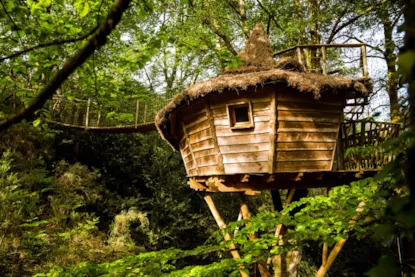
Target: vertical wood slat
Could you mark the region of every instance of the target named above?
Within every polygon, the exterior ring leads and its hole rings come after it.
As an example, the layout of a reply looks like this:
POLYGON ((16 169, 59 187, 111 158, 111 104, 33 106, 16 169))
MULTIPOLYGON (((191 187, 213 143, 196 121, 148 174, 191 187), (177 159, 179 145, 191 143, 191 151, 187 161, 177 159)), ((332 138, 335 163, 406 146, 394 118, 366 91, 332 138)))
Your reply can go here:
POLYGON ((326 54, 326 47, 324 46, 321 47, 322 64, 322 71, 323 75, 327 75, 327 66, 326 57, 327 59, 326 54))
POLYGON ((89 116, 90 106, 91 100, 89 97, 87 104, 86 114, 85 121, 85 129, 89 128, 88 127, 89 121, 89 116))
POLYGON ((368 71, 367 58, 366 49, 366 45, 362 45, 361 48, 362 63, 363 67, 363 76, 366 78, 368 78, 368 71))
POLYGON ((297 47, 296 49, 298 60, 301 65, 304 65, 302 58, 301 48, 297 47))
POLYGON ((215 124, 214 123, 214 118, 210 103, 208 99, 206 99, 205 102, 205 107, 207 114, 208 120, 210 127, 210 132, 212 136, 212 139, 216 154, 217 160, 218 160, 217 169, 219 174, 225 174, 225 170, 223 162, 223 157, 220 150, 217 137, 215 124))
MULTIPOLYGON (((343 150, 342 134, 343 128, 341 127, 340 126, 339 131, 337 137, 338 137, 337 139, 335 152, 337 156, 337 169, 335 170, 343 170, 345 169, 344 160, 344 154, 345 154, 343 150)), ((333 164, 332 167, 333 169, 333 164)), ((334 162, 334 159, 333 160, 334 162)))
MULTIPOLYGON (((147 102, 144 106, 144 114, 143 121, 144 119, 143 123, 144 123, 148 122, 146 121, 147 113, 147 109, 148 105, 147 102)), ((190 144, 190 141, 189 142, 190 144)))
POLYGON ((97 126, 98 128, 100 123, 101 117, 101 105, 99 105, 98 111, 97 126))
POLYGON ((308 48, 304 48, 305 60, 306 68, 307 72, 311 72, 312 70, 311 58, 311 54, 308 48))
MULTIPOLYGON (((341 143, 341 139, 340 141, 339 136, 341 136, 340 130, 341 128, 341 122, 343 122, 344 116, 344 114, 340 112, 339 117, 338 125, 336 133, 336 146, 334 150, 333 150, 330 168, 330 170, 332 170, 335 159, 336 152, 338 152, 337 155, 338 155, 337 164, 338 169, 340 169, 341 166, 343 170, 344 165, 343 167, 344 162, 339 157, 339 156, 343 156, 344 154, 342 150, 341 143)), ((343 100, 346 101, 346 99, 343 100)))
POLYGON ((194 165, 198 175, 200 174, 199 168, 193 152, 192 146, 190 140, 190 139, 185 126, 183 122, 181 124, 184 135, 186 140, 188 144, 189 150, 193 160, 194 165))
POLYGON ((361 129, 360 134, 361 132, 360 139, 360 146, 365 146, 365 133, 366 123, 367 122, 363 121, 361 123, 361 129))
POLYGON ((136 129, 138 125, 139 115, 139 100, 137 100, 136 103, 136 110, 135 123, 135 127, 136 129))
POLYGON ((276 143, 277 139, 276 137, 277 133, 276 129, 277 119, 277 111, 276 104, 277 106, 276 99, 276 95, 277 91, 275 89, 272 93, 271 97, 270 110, 270 119, 269 123, 270 127, 269 136, 269 142, 270 144, 268 162, 268 172, 269 174, 273 174, 275 169, 275 156, 277 155, 275 149, 276 151, 276 143))

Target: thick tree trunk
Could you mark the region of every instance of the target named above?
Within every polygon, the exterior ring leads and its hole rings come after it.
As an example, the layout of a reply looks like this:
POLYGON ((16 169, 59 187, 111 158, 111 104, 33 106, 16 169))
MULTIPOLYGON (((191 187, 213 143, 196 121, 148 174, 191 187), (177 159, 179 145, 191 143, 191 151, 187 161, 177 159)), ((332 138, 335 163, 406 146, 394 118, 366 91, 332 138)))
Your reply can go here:
MULTIPOLYGON (((410 53, 415 56, 415 0, 405 0, 405 9, 404 14, 405 22, 404 27, 405 31, 404 48, 401 50, 401 54, 410 53)), ((409 71, 405 75, 408 85, 409 108, 410 118, 409 130, 414 137, 415 133, 415 63, 413 63, 409 71)), ((407 169, 406 174, 407 182, 410 188, 410 205, 409 209, 415 210, 415 147, 413 146, 407 150, 407 169)), ((415 257, 415 244, 413 239, 405 245, 404 254, 405 252, 404 259, 407 259, 415 257)))
POLYGON ((385 50, 384 54, 387 65, 388 72, 387 91, 389 96, 390 104, 390 118, 392 122, 400 122, 400 115, 399 111, 400 107, 398 97, 398 80, 397 76, 396 63, 397 57, 395 53, 396 46, 393 40, 393 25, 390 19, 390 15, 386 12, 384 17, 383 22, 385 41, 385 50))
MULTIPOLYGON (((404 14, 405 20, 405 31, 404 48, 401 54, 408 52, 415 52, 415 0, 406 0, 404 5, 406 5, 404 14)), ((406 77, 408 84, 408 91, 410 110, 410 123, 409 128, 412 133, 415 133, 415 64, 413 64, 411 69, 408 73, 406 77)), ((412 179, 410 184, 415 186, 415 170, 411 170, 414 174, 414 178, 412 179)), ((415 159, 408 163, 415 168, 415 159)), ((413 200, 415 200, 415 194, 412 194, 413 200)))

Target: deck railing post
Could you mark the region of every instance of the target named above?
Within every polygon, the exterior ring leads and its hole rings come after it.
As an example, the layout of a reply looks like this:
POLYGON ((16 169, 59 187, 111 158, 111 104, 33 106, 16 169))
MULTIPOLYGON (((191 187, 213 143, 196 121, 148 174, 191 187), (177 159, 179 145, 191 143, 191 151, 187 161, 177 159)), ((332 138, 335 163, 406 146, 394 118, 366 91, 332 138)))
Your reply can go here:
POLYGON ((146 103, 144 107, 144 122, 142 123, 146 123, 147 110, 148 104, 146 103))
POLYGON ((85 121, 85 129, 87 129, 88 128, 89 120, 90 102, 90 98, 89 97, 87 104, 86 114, 85 121))
POLYGON ((137 100, 136 103, 136 109, 135 124, 135 128, 139 127, 138 126, 139 112, 139 100, 137 100))
POLYGON ((97 127, 99 127, 101 116, 101 106, 102 105, 98 104, 98 114, 97 123, 97 127))
POLYGON ((300 47, 297 47, 296 50, 298 60, 301 65, 303 65, 303 63, 301 49, 300 47))
POLYGON ((306 71, 309 72, 313 71, 312 70, 311 58, 311 54, 308 47, 306 47, 305 49, 304 47, 305 61, 306 71))
POLYGON ((322 63, 322 71, 323 75, 327 75, 327 71, 326 56, 326 47, 324 46, 321 47, 322 63))
POLYGON ((368 68, 367 61, 366 46, 364 43, 361 47, 362 64, 363 66, 363 76, 366 78, 368 78, 368 68))

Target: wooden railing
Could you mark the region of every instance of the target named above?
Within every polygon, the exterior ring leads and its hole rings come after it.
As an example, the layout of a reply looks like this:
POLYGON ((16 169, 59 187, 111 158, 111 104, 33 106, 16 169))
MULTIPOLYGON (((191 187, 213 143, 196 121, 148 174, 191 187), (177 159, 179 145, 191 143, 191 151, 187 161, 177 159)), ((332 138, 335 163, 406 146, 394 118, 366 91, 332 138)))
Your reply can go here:
POLYGON ((382 146, 385 141, 398 136, 402 124, 396 123, 383 122, 363 121, 353 121, 342 124, 340 132, 340 143, 338 160, 340 165, 339 169, 350 170, 358 170, 377 169, 394 158, 391 154, 385 153, 382 146))
POLYGON ((165 106, 171 100, 161 96, 156 99, 154 98, 149 100, 127 99, 118 100, 113 103, 102 104, 91 99, 86 100, 74 99, 70 101, 60 97, 55 97, 49 102, 50 116, 48 120, 50 122, 69 127, 79 128, 88 130, 108 132, 145 132, 154 130, 154 119, 157 112, 165 106))
POLYGON ((303 65, 307 72, 311 72, 319 74, 328 75, 335 73, 343 73, 338 71, 338 69, 334 69, 331 71, 328 70, 328 63, 331 61, 328 58, 328 50, 333 49, 342 52, 346 49, 351 48, 359 48, 360 50, 359 56, 354 58, 359 61, 359 66, 362 71, 362 77, 368 78, 369 77, 367 61, 366 48, 366 44, 361 43, 357 44, 325 44, 303 45, 298 45, 291 48, 287 49, 274 53, 274 57, 280 57, 289 56, 296 57, 301 64, 303 65))

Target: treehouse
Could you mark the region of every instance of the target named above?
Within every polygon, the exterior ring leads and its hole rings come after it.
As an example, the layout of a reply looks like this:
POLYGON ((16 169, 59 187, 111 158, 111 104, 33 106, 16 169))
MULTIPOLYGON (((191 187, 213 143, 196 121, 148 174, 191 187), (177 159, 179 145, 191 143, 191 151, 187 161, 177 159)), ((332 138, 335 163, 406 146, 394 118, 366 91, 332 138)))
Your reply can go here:
POLYGON ((373 150, 371 154, 363 157, 357 153, 345 156, 347 149, 351 147, 368 146, 377 146, 386 139, 398 135, 399 124, 360 121, 357 117, 349 121, 348 106, 363 107, 372 89, 371 81, 367 77, 367 67, 363 50, 363 78, 349 79, 338 76, 327 76, 325 50, 325 46, 317 46, 309 48, 314 57, 321 55, 319 65, 323 69, 312 70, 315 66, 310 58, 307 62, 306 50, 299 47, 293 48, 295 56, 285 56, 275 62, 269 41, 263 30, 262 25, 256 25, 244 49, 239 55, 244 64, 235 69, 227 68, 217 77, 199 83, 180 93, 163 109, 156 115, 155 124, 161 135, 173 148, 180 150, 186 169, 190 186, 197 190, 228 192, 244 192, 248 194, 263 190, 290 188, 303 188, 343 184, 354 180, 359 171, 361 176, 372 176, 383 163, 391 159, 378 150, 373 150))

